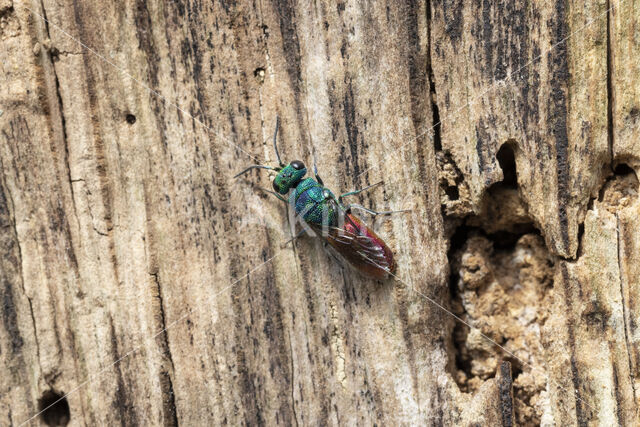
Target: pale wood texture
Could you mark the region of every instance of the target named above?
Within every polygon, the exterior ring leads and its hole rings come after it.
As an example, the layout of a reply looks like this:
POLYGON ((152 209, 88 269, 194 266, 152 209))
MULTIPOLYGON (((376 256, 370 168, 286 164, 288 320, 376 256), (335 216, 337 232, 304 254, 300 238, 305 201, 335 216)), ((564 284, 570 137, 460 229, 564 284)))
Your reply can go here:
POLYGON ((640 98, 640 6, 632 0, 476 1, 256 1, 220 2, 0 0, 0 425, 20 425, 64 393, 69 417, 60 403, 32 420, 32 424, 107 425, 117 424, 420 425, 638 425, 640 242, 638 187, 640 98), (234 181, 233 175, 249 164, 276 162, 270 140, 277 115, 281 116, 280 150, 285 160, 317 161, 324 182, 338 194, 382 180, 386 185, 354 199, 380 210, 411 208, 413 212, 377 221, 379 233, 395 249, 399 279, 375 284, 336 264, 318 241, 306 237, 284 248, 290 229, 283 204, 256 187, 271 187, 265 170, 234 181))

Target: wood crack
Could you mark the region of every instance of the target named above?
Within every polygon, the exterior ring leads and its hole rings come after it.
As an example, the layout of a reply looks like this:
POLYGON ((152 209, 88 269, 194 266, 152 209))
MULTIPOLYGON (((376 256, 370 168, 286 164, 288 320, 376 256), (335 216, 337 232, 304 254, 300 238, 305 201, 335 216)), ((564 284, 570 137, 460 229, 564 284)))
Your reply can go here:
POLYGON ((290 356, 291 386, 291 401, 293 416, 297 427, 299 425, 298 420, 296 409, 294 393, 295 384, 294 367, 294 355, 292 347, 291 334, 289 331, 289 342, 290 356))
POLYGON ((613 118, 613 83, 612 81, 613 61, 611 41, 611 17, 612 11, 610 3, 610 0, 606 0, 607 13, 606 20, 606 45, 607 77, 606 81, 607 97, 607 130, 608 144, 611 166, 612 173, 614 169, 614 141, 613 118))
POLYGON ((162 404, 165 420, 165 425, 178 426, 177 411, 175 400, 175 395, 172 380, 172 376, 175 371, 173 359, 170 349, 167 330, 163 299, 161 287, 159 280, 158 273, 148 273, 153 279, 156 287, 159 304, 160 325, 162 329, 160 346, 162 350, 162 354, 166 356, 169 362, 170 369, 169 373, 163 366, 160 376, 160 382, 164 397, 162 404))
MULTIPOLYGON (((49 59, 51 67, 53 80, 55 85, 55 93, 58 103, 58 110, 60 121, 60 126, 62 134, 62 141, 64 148, 64 161, 66 169, 67 179, 71 193, 71 198, 74 215, 77 221, 78 217, 76 208, 75 195, 73 185, 74 180, 71 177, 69 157, 68 135, 67 130, 66 121, 64 113, 64 104, 61 93, 60 86, 60 82, 53 59, 53 55, 51 49, 47 49, 47 55, 49 59)), ((51 40, 51 36, 49 28, 49 23, 43 1, 41 0, 40 4, 42 12, 42 16, 47 37, 47 40, 51 40)), ((56 55, 59 55, 60 51, 56 51, 56 55)))
POLYGON ((433 68, 432 35, 432 25, 433 21, 432 17, 431 6, 432 1, 428 1, 426 6, 427 20, 427 54, 428 58, 427 65, 427 72, 429 84, 432 115, 432 123, 434 135, 434 145, 435 151, 442 151, 441 128, 441 123, 437 98, 435 79, 433 68))
POLYGON ((632 364, 632 357, 629 344, 628 329, 630 320, 629 319, 629 314, 627 310, 627 302, 625 298, 624 288, 625 288, 622 260, 624 256, 620 236, 620 219, 618 214, 616 214, 616 223, 617 253, 618 269, 622 307, 623 317, 623 326, 625 341, 625 346, 629 368, 630 382, 634 398, 636 395, 634 371, 632 364))
MULTIPOLYGON (((36 321, 34 313, 32 299, 25 294, 29 305, 29 309, 33 327, 35 344, 36 344, 36 356, 39 369, 42 374, 43 368, 41 364, 40 355, 40 348, 37 331, 36 325, 36 321)), ((44 381, 50 386, 45 376, 44 381)))

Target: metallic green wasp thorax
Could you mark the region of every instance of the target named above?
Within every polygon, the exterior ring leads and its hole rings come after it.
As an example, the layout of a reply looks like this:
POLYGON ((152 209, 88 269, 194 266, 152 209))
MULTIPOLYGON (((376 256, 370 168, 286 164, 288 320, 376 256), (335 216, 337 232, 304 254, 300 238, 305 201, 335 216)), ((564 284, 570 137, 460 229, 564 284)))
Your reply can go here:
POLYGON ((314 225, 322 225, 335 226, 338 219, 338 206, 334 194, 328 189, 311 178, 306 178, 296 186, 295 191, 292 195, 292 202, 298 215, 301 215, 305 222, 314 225))

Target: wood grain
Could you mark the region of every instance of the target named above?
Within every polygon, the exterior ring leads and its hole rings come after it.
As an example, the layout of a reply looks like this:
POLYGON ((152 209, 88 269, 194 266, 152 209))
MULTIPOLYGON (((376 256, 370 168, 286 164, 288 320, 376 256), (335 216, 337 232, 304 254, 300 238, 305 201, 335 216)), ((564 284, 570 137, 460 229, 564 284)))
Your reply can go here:
POLYGON ((69 409, 56 405, 30 421, 35 424, 282 424, 557 425, 636 424, 638 419, 638 223, 638 54, 634 30, 640 21, 639 7, 629 0, 522 2, 435 0, 427 2, 161 1, 99 2, 0 0, 0 266, 0 402, 0 425, 21 425, 62 395, 69 409), (317 164, 325 184, 339 194, 383 180, 385 185, 355 199, 378 210, 412 209, 411 213, 375 220, 376 230, 395 251, 399 279, 377 284, 341 267, 323 249, 321 241, 305 237, 283 248, 291 228, 284 206, 257 187, 271 187, 265 170, 233 179, 242 168, 253 163, 276 164, 271 141, 277 115, 281 120, 279 147, 283 158, 317 164), (514 152, 516 181, 508 184, 508 165, 497 156, 504 145, 514 152), (548 260, 544 274, 519 274, 531 257, 548 260), (470 258, 472 239, 485 239, 481 251, 470 258), (524 286, 531 294, 513 294, 524 286), (527 337, 509 335, 526 329, 527 337))

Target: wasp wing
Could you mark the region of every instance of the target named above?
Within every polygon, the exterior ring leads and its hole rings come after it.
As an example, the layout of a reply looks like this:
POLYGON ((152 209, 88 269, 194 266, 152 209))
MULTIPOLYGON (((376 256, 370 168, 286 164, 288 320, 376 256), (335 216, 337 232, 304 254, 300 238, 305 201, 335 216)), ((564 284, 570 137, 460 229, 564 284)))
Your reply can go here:
POLYGON ((342 226, 330 226, 323 230, 317 229, 325 240, 341 258, 345 260, 363 275, 377 279, 385 279, 396 270, 392 252, 382 239, 360 219, 350 212, 344 212, 344 221, 342 226))

